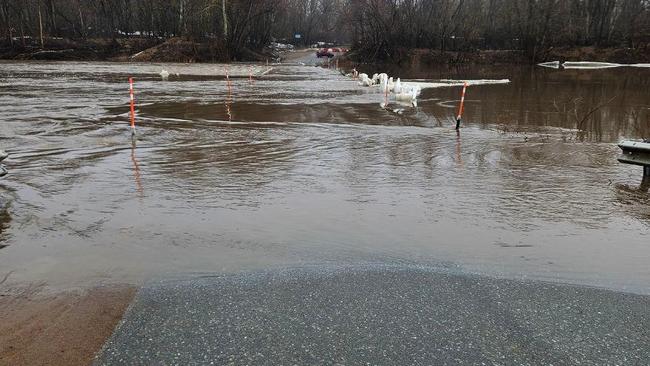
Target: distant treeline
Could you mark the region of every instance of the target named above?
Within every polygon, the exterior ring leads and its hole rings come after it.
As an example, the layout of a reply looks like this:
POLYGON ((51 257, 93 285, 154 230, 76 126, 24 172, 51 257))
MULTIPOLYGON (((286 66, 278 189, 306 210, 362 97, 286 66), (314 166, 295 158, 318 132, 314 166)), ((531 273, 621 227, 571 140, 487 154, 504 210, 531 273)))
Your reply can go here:
POLYGON ((634 48, 647 47, 650 40, 650 0, 356 0, 350 2, 353 33, 357 48, 367 55, 376 58, 392 58, 400 56, 401 51, 416 48, 430 48, 442 51, 466 51, 478 49, 510 49, 526 51, 533 60, 550 47, 577 46, 626 47, 634 48))
POLYGON ((234 57, 244 49, 260 49, 274 40, 306 45, 320 41, 352 43, 361 56, 377 59, 396 59, 411 49, 426 48, 444 51, 469 51, 479 49, 506 49, 523 50, 534 59, 551 47, 584 46, 647 48, 650 41, 650 0, 0 0, 0 28, 7 42, 19 45, 53 37, 80 38, 154 37, 165 38, 180 36, 196 39, 211 39, 222 44, 224 49, 234 57))
POLYGON ((75 39, 86 38, 150 37, 165 38, 180 36, 196 39, 210 39, 223 43, 226 49, 235 58, 242 48, 259 49, 277 39, 305 44, 322 38, 333 39, 348 34, 338 26, 344 20, 339 17, 344 1, 262 0, 0 0, 0 30, 5 40, 15 46, 19 46, 54 37, 62 37, 75 39), (295 38, 295 34, 300 34, 300 38, 295 38))

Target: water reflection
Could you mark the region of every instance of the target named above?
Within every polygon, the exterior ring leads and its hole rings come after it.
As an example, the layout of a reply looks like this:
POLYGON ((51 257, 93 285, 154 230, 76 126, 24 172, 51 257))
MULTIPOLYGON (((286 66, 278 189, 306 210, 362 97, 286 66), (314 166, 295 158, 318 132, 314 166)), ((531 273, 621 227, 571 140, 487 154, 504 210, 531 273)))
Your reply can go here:
MULTIPOLYGON (((600 141, 615 142, 625 137, 641 138, 650 135, 650 96, 647 92, 650 88, 649 71, 635 69, 623 70, 553 70, 513 66, 509 69, 480 67, 474 68, 463 67, 459 68, 438 68, 434 71, 402 70, 401 74, 410 77, 444 77, 457 79, 510 78, 511 85, 486 85, 467 88, 467 98, 472 101, 466 105, 465 119, 471 124, 478 124, 488 128, 495 125, 508 132, 537 133, 557 129, 569 139, 577 139, 581 141, 600 141)), ((424 90, 422 99, 456 100, 458 96, 455 88, 424 90)), ((424 102, 419 105, 428 113, 439 118, 446 118, 452 113, 446 104, 428 103, 424 102)))
POLYGON ((141 179, 140 168, 135 154, 136 150, 136 138, 133 136, 131 146, 131 161, 133 165, 133 170, 134 178, 136 186, 136 190, 138 194, 138 196, 143 197, 144 195, 144 191, 141 179))
POLYGON ((650 177, 644 177, 639 185, 635 186, 626 184, 615 184, 616 193, 616 197, 619 203, 625 207, 625 211, 631 215, 645 222, 650 226, 650 177))
POLYGON ((232 83, 228 75, 228 73, 226 77, 227 89, 227 95, 224 101, 224 104, 226 108, 226 112, 227 118, 228 121, 232 121, 233 118, 232 113, 231 106, 233 102, 232 89, 232 83))
POLYGON ((461 139, 460 130, 456 128, 456 148, 455 146, 456 156, 455 154, 456 162, 459 167, 463 167, 462 154, 461 143, 461 139))
POLYGON ((616 186, 620 191, 632 194, 636 194, 638 193, 637 197, 641 198, 644 197, 650 198, 650 196, 644 195, 644 194, 649 192, 650 186, 650 177, 643 177, 641 183, 637 186, 633 186, 625 184, 617 184, 616 186))
POLYGON ((640 186, 639 187, 639 191, 647 193, 650 189, 650 177, 646 176, 647 177, 644 177, 642 182, 640 186))

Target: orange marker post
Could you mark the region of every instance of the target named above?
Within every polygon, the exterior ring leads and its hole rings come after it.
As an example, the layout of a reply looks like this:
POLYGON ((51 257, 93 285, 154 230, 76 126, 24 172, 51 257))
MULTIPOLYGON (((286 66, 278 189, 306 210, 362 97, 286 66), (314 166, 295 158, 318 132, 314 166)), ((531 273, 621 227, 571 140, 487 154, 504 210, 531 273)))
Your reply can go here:
POLYGON ((135 128, 135 102, 134 93, 133 78, 129 78, 130 90, 130 108, 131 126, 132 136, 135 136, 136 131, 135 128))
POLYGON ((464 103, 466 91, 468 84, 469 83, 465 82, 464 83, 461 96, 461 100, 457 117, 456 126, 456 130, 459 130, 463 111, 464 109, 464 103))

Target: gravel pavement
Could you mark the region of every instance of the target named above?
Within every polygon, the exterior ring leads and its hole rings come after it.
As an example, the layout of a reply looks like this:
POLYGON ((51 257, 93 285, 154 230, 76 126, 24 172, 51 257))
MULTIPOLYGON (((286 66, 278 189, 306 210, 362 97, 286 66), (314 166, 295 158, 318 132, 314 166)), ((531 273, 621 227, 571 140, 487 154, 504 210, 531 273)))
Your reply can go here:
POLYGON ((520 281, 446 272, 435 268, 413 266, 361 265, 340 267, 332 266, 298 268, 265 272, 202 276, 156 282, 141 289, 121 324, 96 360, 97 365, 481 365, 650 365, 650 297, 591 288, 531 281, 520 281))

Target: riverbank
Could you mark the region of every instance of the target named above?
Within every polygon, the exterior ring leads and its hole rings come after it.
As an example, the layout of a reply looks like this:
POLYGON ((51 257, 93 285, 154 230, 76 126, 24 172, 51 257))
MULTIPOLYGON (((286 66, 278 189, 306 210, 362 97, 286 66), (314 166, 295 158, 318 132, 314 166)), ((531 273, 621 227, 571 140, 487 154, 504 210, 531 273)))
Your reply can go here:
POLYGON ((61 366, 89 365, 95 355, 112 333, 135 294, 135 288, 130 286, 122 286, 100 287, 92 289, 51 293, 44 287, 31 285, 27 286, 0 289, 0 365, 61 366))
MULTIPOLYGON (((5 40, 0 43, 0 59, 9 60, 50 60, 67 61, 166 62, 201 63, 230 61, 222 43, 213 40, 200 42, 177 37, 166 39, 146 37, 101 39, 100 38, 77 40, 58 38, 45 38, 45 47, 41 47, 39 40, 34 38, 14 39, 13 45, 5 40)), ((522 50, 502 50, 442 51, 430 49, 417 49, 407 52, 400 63, 407 64, 439 65, 444 64, 527 64, 550 61, 589 61, 623 63, 650 63, 650 49, 575 47, 548 48, 538 53, 534 61, 522 50)), ((268 49, 263 51, 243 50, 243 59, 237 61, 261 61, 278 59, 280 55, 268 49)), ((349 58, 357 62, 364 62, 364 56, 352 53, 349 58)))
MULTIPOLYGON (((621 63, 645 63, 650 62, 650 49, 612 48, 580 47, 565 47, 561 48, 551 48, 539 53, 534 60, 522 50, 478 50, 458 52, 454 51, 443 51, 428 49, 418 49, 406 52, 401 61, 400 65, 414 65, 419 67, 431 65, 458 64, 493 65, 505 64, 503 65, 519 64, 523 65, 551 61, 587 61, 621 63)), ((350 58, 359 62, 363 62, 363 57, 352 53, 350 58)))
MULTIPOLYGON (((166 39, 143 37, 125 38, 105 39, 99 38, 74 40, 61 38, 46 38, 42 48, 39 40, 34 38, 16 39, 11 44, 5 40, 0 43, 0 59, 11 60, 96 61, 108 61, 125 62, 129 61, 142 62, 180 62, 184 63, 207 62, 222 62, 230 61, 222 43, 212 40, 199 42, 177 37, 166 39)), ((242 53, 244 59, 238 61, 262 61, 275 57, 270 51, 261 53, 246 49, 242 53)))

